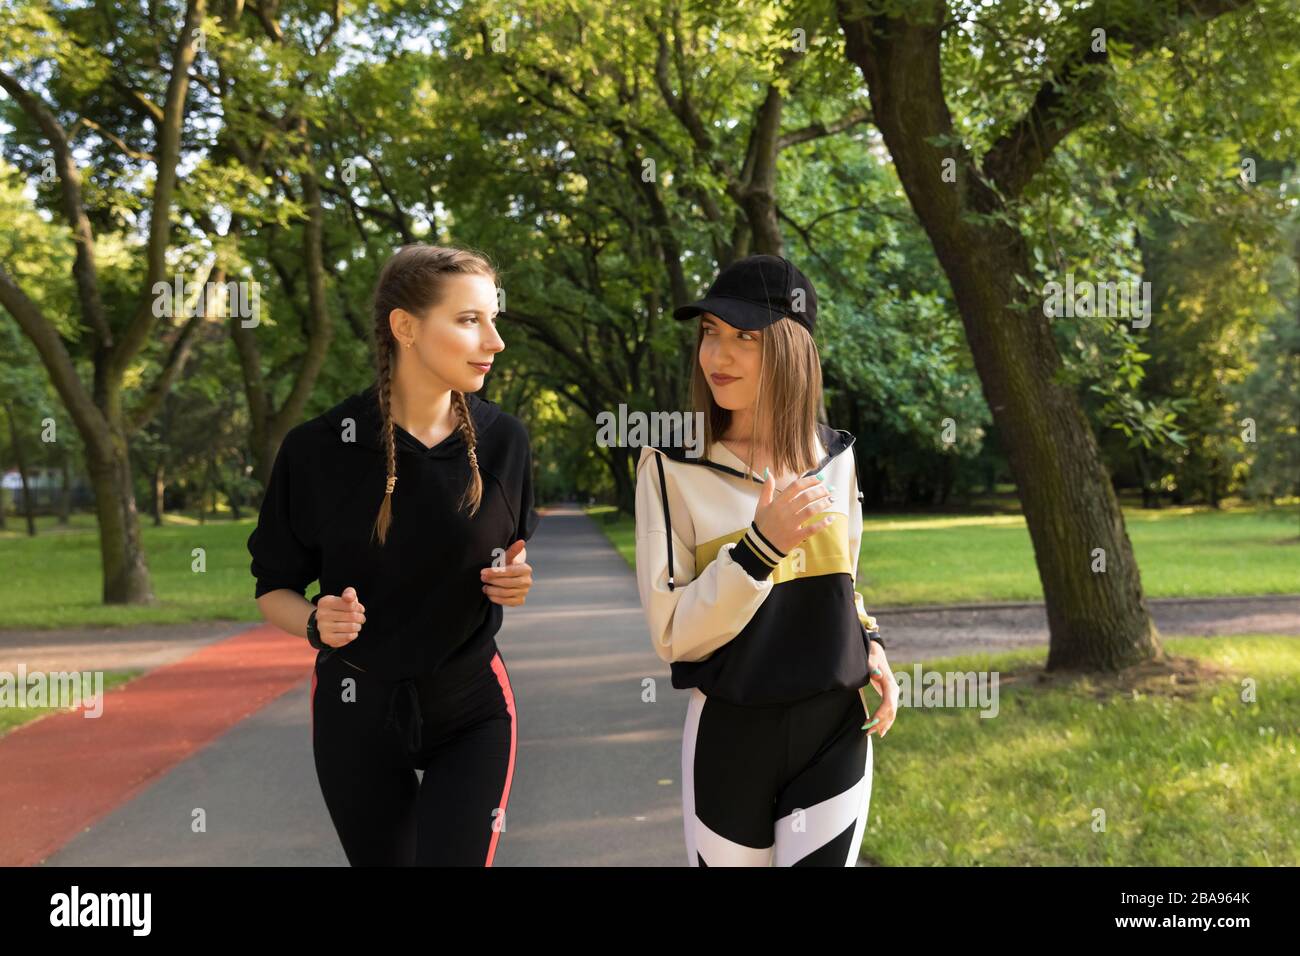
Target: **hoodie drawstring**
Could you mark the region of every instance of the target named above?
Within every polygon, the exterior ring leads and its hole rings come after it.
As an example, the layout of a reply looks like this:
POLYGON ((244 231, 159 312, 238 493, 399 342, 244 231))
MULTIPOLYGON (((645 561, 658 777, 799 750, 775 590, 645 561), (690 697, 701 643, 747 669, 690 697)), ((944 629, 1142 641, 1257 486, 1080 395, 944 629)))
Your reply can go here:
POLYGON ((668 586, 670 591, 674 591, 673 556, 673 544, 665 477, 661 454, 655 452, 655 458, 658 469, 658 474, 660 483, 666 530, 668 569, 668 586))
POLYGON ((412 678, 397 681, 391 693, 385 728, 392 727, 404 738, 408 752, 412 754, 418 753, 422 745, 422 718, 418 688, 416 680, 412 678))

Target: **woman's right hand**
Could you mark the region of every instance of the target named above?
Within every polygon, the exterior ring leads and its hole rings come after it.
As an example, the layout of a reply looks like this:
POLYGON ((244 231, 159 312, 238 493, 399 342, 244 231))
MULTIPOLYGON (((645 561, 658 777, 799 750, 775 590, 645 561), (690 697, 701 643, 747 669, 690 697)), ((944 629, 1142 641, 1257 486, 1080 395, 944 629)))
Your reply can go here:
POLYGON ((365 621, 364 606, 359 602, 355 588, 347 587, 341 596, 328 595, 321 597, 317 603, 317 626, 323 642, 333 647, 341 647, 356 639, 365 621))
POLYGON ((774 476, 769 472, 760 494, 753 521, 759 532, 777 549, 787 554, 805 540, 832 523, 835 518, 829 517, 801 528, 802 522, 831 506, 831 500, 829 488, 819 476, 800 477, 776 495, 774 476))

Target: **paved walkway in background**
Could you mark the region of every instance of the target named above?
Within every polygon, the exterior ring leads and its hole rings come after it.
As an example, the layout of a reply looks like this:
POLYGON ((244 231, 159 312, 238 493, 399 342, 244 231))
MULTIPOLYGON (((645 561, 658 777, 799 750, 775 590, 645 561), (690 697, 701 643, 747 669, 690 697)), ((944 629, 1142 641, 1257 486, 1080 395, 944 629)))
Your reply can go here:
MULTIPOLYGON (((0 632, 0 670, 88 670, 142 667, 151 673, 110 694, 101 719, 53 713, 0 739, 4 823, 0 825, 0 863, 45 861, 49 865, 346 865, 316 782, 310 742, 310 648, 277 630, 237 622, 102 630, 0 632), (202 809, 207 831, 192 832, 196 809, 202 809)), ((680 737, 688 695, 671 688, 668 669, 650 649, 633 574, 593 521, 576 508, 548 509, 527 551, 538 581, 525 607, 508 609, 498 643, 514 687, 519 724, 519 747, 505 833, 496 855, 496 865, 684 865, 680 811, 680 737), (656 680, 656 701, 642 701, 645 678, 656 680)), ((874 608, 895 665, 939 655, 1032 646, 1048 638, 1041 604, 929 608, 874 608)), ((1300 633, 1300 596, 1147 602, 1164 634, 1300 633)))
MULTIPOLYGON (((1047 645, 1049 636, 1046 609, 1042 602, 893 608, 867 605, 881 627, 881 635, 888 645, 891 667, 897 661, 912 661, 959 654, 996 651, 1047 645)), ((1146 599, 1147 606, 1162 636, 1213 636, 1262 633, 1300 636, 1300 594, 1293 595, 1184 599, 1146 599)))
MULTIPOLYGON (((255 625, 247 622, 201 622, 171 625, 143 625, 127 628, 82 628, 47 631, 0 630, 0 671, 16 672, 20 661, 29 671, 151 669, 180 660, 208 644, 243 633, 255 625)), ((1040 602, 1018 602, 963 605, 907 606, 869 605, 888 641, 890 662, 1045 645, 1048 639, 1046 611, 1040 602)), ((1161 635, 1198 636, 1263 633, 1300 636, 1300 596, 1288 595, 1146 600, 1161 635)), ((528 604, 507 614, 527 619, 537 605, 553 602, 547 592, 557 581, 540 573, 528 604)), ((578 519, 578 524, 591 520, 576 512, 557 512, 557 517, 578 519)), ((608 570, 612 579, 618 579, 625 562, 608 570)), ((631 598, 639 612, 639 598, 632 578, 631 598)), ((536 539, 530 544, 529 561, 538 567, 534 556, 536 539)))
MULTIPOLYGON (((208 809, 207 794, 197 791, 174 795, 189 801, 184 808, 174 803, 157 816, 140 817, 136 796, 145 797, 168 779, 164 775, 297 684, 314 659, 310 648, 284 631, 263 625, 206 646, 180 661, 155 669, 116 691, 106 691, 98 706, 83 711, 57 711, 20 727, 0 739, 0 858, 0 865, 28 865, 40 862, 82 831, 100 832, 106 817, 123 805, 136 811, 136 825, 127 840, 149 840, 164 831, 173 840, 189 830, 196 811, 208 809)), ((104 864, 136 864, 143 862, 130 850, 104 864)))

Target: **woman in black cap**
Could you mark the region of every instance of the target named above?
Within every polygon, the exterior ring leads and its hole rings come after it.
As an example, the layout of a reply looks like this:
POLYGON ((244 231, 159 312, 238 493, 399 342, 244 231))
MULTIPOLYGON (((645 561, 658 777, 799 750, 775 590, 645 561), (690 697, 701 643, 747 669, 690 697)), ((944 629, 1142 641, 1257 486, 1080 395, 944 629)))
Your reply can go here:
POLYGON ((677 319, 700 317, 693 385, 694 404, 704 423, 704 455, 688 455, 680 440, 641 449, 636 496, 636 564, 640 593, 657 654, 671 665, 673 687, 691 689, 682 750, 683 818, 690 865, 855 865, 865 829, 872 783, 872 732, 884 736, 894 720, 898 691, 875 624, 854 587, 863 526, 852 435, 820 423, 821 371, 813 336, 817 297, 808 279, 783 257, 760 255, 739 260, 721 272, 703 299, 674 311, 677 319), (883 698, 874 715, 863 723, 868 682, 883 698))
POLYGON ((248 541, 258 603, 265 619, 318 648, 312 687, 313 751, 323 798, 351 865, 491 865, 505 821, 517 740, 514 696, 494 638, 502 622, 502 605, 521 605, 533 581, 523 545, 535 528, 528 433, 520 421, 475 394, 504 344, 496 330, 497 294, 494 270, 484 258, 469 251, 416 244, 401 248, 384 266, 374 295, 377 382, 322 415, 290 430, 278 452, 257 527, 248 541), (319 578, 321 593, 308 603, 304 588, 319 578))

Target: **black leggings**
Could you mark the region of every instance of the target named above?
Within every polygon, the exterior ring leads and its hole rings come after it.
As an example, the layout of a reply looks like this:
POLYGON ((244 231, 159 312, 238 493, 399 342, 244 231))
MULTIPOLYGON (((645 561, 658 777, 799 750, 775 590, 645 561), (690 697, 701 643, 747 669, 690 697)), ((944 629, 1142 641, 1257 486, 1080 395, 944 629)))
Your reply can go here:
POLYGON ((690 866, 855 866, 869 811, 872 780, 872 740, 860 727, 866 719, 863 699, 857 690, 831 690, 792 704, 765 706, 738 705, 705 695, 698 687, 691 690, 683 738, 683 813, 688 860, 690 866))
POLYGON ((494 649, 488 666, 478 665, 467 675, 449 667, 429 676, 401 681, 386 680, 361 670, 337 653, 318 652, 312 687, 313 751, 323 797, 349 862, 354 866, 491 866, 501 832, 505 830, 505 814, 515 762, 516 728, 514 696, 500 655, 494 649), (415 768, 423 769, 423 780, 417 780, 415 768))

